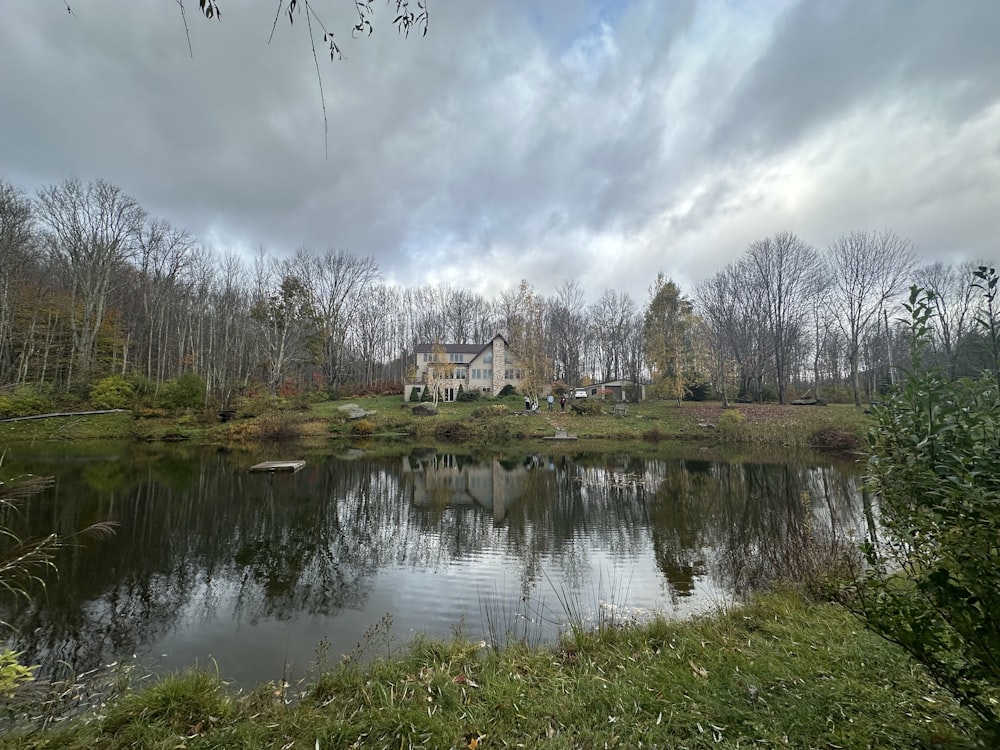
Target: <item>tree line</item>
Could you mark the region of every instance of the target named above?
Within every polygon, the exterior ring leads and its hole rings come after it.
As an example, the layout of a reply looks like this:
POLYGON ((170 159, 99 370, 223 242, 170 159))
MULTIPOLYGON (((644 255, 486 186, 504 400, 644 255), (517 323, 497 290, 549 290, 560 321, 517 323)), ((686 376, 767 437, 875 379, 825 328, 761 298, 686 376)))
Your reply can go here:
POLYGON ((374 258, 339 250, 302 247, 289 257, 276 257, 262 248, 251 258, 211 250, 182 228, 149 214, 137 200, 109 182, 69 179, 29 194, 0 179, 0 395, 29 392, 89 397, 96 384, 111 378, 153 397, 180 379, 195 383, 201 404, 226 406, 250 392, 280 394, 355 389, 393 392, 412 371, 417 343, 483 344, 501 332, 518 355, 533 386, 619 380, 648 384, 657 397, 786 402, 801 395, 859 403, 875 398, 894 377, 894 362, 906 348, 896 320, 905 291, 914 284, 934 291, 933 343, 928 355, 954 378, 978 372, 988 360, 982 333, 973 325, 981 300, 971 285, 980 262, 917 264, 912 242, 889 231, 849 231, 820 251, 789 231, 751 242, 742 255, 686 293, 661 273, 652 279, 646 301, 609 288, 591 303, 576 280, 564 280, 549 297, 541 294, 526 280, 492 298, 447 285, 404 288, 385 281, 374 258))

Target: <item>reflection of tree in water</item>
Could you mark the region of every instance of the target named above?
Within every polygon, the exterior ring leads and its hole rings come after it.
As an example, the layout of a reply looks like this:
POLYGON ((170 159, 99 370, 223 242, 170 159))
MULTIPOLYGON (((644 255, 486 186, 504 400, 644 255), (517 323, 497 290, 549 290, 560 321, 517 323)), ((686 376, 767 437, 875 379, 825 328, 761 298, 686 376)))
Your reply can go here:
POLYGON ((323 463, 290 476, 249 476, 220 454, 191 454, 182 490, 155 479, 153 467, 137 465, 123 486, 93 494, 73 476, 72 463, 61 475, 58 487, 75 487, 71 498, 58 488, 53 497, 33 506, 33 516, 23 519, 28 528, 77 528, 84 518, 109 518, 121 522, 117 536, 98 545, 63 550, 57 561, 61 576, 48 582, 45 594, 20 611, 3 613, 19 630, 18 646, 30 660, 53 664, 59 659, 86 669, 113 654, 129 653, 165 634, 185 616, 209 621, 221 606, 233 606, 236 617, 254 622, 262 618, 292 618, 304 613, 323 615, 364 602, 366 578, 383 566, 414 553, 415 542, 407 534, 410 506, 401 496, 401 484, 393 463, 323 463))
POLYGON ((859 528, 859 483, 856 477, 829 467, 791 464, 720 464, 720 492, 728 499, 716 528, 723 533, 715 542, 717 550, 713 572, 715 578, 737 596, 744 596, 758 580, 766 580, 775 568, 787 566, 790 572, 810 550, 802 549, 807 537, 817 541, 853 535, 859 528))
MULTIPOLYGON (((518 494, 505 498, 504 535, 490 527, 487 516, 456 501, 455 483, 439 484, 424 514, 417 518, 422 528, 442 541, 437 561, 457 559, 482 546, 502 544, 511 557, 519 560, 521 594, 528 597, 537 587, 545 566, 555 566, 565 587, 580 592, 591 582, 596 552, 623 562, 637 559, 650 545, 674 601, 692 595, 698 579, 714 572, 722 585, 735 592, 739 587, 739 573, 754 550, 781 548, 789 539, 789 531, 799 527, 808 508, 801 498, 810 497, 816 528, 856 527, 856 479, 839 470, 802 464, 749 464, 688 460, 666 461, 616 454, 610 456, 553 459, 534 457, 497 465, 503 471, 522 475, 518 482, 508 484, 518 494)), ((460 462, 446 460, 421 468, 425 471, 454 474, 460 462)))
POLYGON ((85 669, 159 639, 188 618, 206 622, 230 610, 238 620, 291 619, 304 614, 323 616, 364 605, 373 575, 389 567, 426 570, 471 561, 486 549, 515 562, 522 595, 533 595, 547 571, 557 570, 559 580, 570 592, 585 593, 595 567, 610 559, 624 571, 652 553, 675 598, 689 595, 713 558, 724 579, 733 582, 736 562, 756 545, 775 543, 803 513, 802 492, 809 492, 815 508, 842 515, 854 483, 836 471, 797 466, 668 461, 621 455, 556 459, 536 456, 482 465, 455 457, 427 465, 433 471, 483 470, 501 497, 483 501, 478 488, 443 482, 421 503, 416 502, 417 477, 404 471, 398 459, 343 461, 311 458, 304 469, 292 475, 250 475, 244 470, 249 461, 228 454, 182 449, 149 456, 141 454, 107 467, 73 461, 36 472, 60 475, 56 488, 26 507, 19 532, 27 536, 54 530, 65 534, 102 518, 119 521, 118 533, 108 541, 62 550, 57 561, 61 574, 48 582, 45 594, 18 611, 0 607, 0 618, 13 622, 21 632, 15 647, 26 651, 26 659, 54 664, 58 659, 85 669))
POLYGON ((644 489, 632 473, 643 469, 629 464, 632 458, 616 456, 594 461, 575 462, 567 458, 553 459, 543 456, 531 455, 515 460, 509 458, 476 465, 453 456, 432 456, 410 463, 417 484, 412 488, 424 512, 414 518, 426 534, 440 541, 437 559, 424 562, 441 563, 464 558, 484 549, 500 549, 517 561, 521 596, 534 596, 546 568, 556 568, 561 582, 570 594, 582 592, 591 581, 594 551, 622 559, 636 558, 649 541, 644 489), (474 483, 474 472, 500 473, 493 490, 503 493, 498 510, 495 496, 478 508, 465 490, 474 483), (483 513, 481 507, 492 507, 492 519, 483 513))
MULTIPOLYGON (((516 508, 508 514, 506 545, 511 554, 522 560, 522 593, 527 594, 539 581, 544 561, 558 569, 565 594, 573 596, 615 592, 594 592, 592 577, 596 553, 618 560, 622 568, 626 568, 650 544, 645 485, 636 478, 642 474, 641 466, 627 456, 613 455, 596 460, 584 459, 577 461, 566 459, 545 460, 532 472, 524 494, 516 508)), ((615 571, 601 571, 613 579, 615 571)), ((612 580, 606 583, 613 588, 617 584, 612 580)))
POLYGON ((810 526, 819 534, 841 534, 858 527, 857 508, 858 487, 856 478, 832 468, 793 463, 721 463, 681 460, 672 465, 648 463, 655 470, 648 483, 657 488, 649 510, 656 561, 668 582, 674 598, 691 595, 697 578, 708 573, 710 566, 716 584, 741 595, 743 574, 755 555, 766 549, 769 555, 781 555, 809 515, 810 526))
POLYGON ((668 583, 672 600, 692 595, 695 585, 695 579, 704 573, 706 549, 710 542, 711 508, 705 506, 715 501, 715 494, 711 490, 714 483, 710 471, 711 466, 701 462, 680 462, 673 466, 660 465, 651 480, 657 485, 650 512, 654 552, 657 563, 668 583))

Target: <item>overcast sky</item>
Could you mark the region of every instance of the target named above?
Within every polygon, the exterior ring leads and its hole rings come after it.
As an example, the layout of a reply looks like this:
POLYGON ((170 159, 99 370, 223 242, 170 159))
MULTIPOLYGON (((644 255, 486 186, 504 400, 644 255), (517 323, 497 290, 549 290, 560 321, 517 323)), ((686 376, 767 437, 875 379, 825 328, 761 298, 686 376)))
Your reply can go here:
POLYGON ((352 40, 352 1, 312 0, 319 17, 336 36, 345 58, 332 63, 314 24, 329 132, 324 134, 323 108, 304 14, 281 18, 268 45, 276 3, 221 0, 222 23, 201 17, 197 0, 186 0, 192 57, 176 0, 69 0, 72 15, 62 0, 7 0, 0 25, 0 177, 28 192, 72 177, 109 180, 138 200, 152 215, 168 219, 219 252, 289 254, 303 245, 373 256, 387 279, 405 285, 448 284, 485 293, 526 280, 545 295, 566 279, 578 279, 591 303, 606 289, 627 292, 643 304, 658 270, 677 281, 685 292, 744 252, 749 242, 788 229, 820 249, 851 229, 891 229, 912 240, 924 259, 997 258, 1000 246, 1000 3, 996 0, 760 0, 502 0, 429 0, 429 34, 400 37, 391 24, 393 9, 375 0, 374 35, 352 40))

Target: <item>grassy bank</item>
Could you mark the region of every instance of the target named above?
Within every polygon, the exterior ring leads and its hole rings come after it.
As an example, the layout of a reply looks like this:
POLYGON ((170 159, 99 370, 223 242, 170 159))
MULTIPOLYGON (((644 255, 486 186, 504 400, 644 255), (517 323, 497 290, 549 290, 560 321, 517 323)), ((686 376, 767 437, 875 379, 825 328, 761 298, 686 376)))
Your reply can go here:
POLYGON ((128 439, 133 433, 135 420, 132 412, 122 411, 104 414, 56 416, 42 419, 0 422, 0 445, 6 442, 37 442, 128 439))
POLYGON ((973 747, 976 731, 967 713, 934 687, 922 670, 899 650, 864 631, 857 621, 836 605, 807 603, 795 592, 769 594, 743 608, 684 623, 664 621, 568 634, 560 644, 531 649, 515 645, 495 650, 456 637, 448 642, 419 640, 399 649, 379 632, 355 655, 332 666, 320 658, 310 684, 288 688, 267 684, 252 692, 233 693, 215 673, 191 672, 161 680, 141 691, 127 690, 94 713, 45 731, 7 735, 0 748, 462 748, 541 747, 562 748, 710 748, 785 747, 858 748, 973 747))
MULTIPOLYGON (((718 403, 648 401, 630 405, 626 416, 614 416, 606 403, 598 414, 580 414, 571 409, 548 411, 543 404, 540 413, 524 415, 522 401, 516 397, 481 402, 439 404, 437 416, 415 417, 406 405, 393 398, 358 399, 355 404, 375 413, 370 419, 373 435, 408 435, 419 439, 497 442, 508 440, 540 440, 560 430, 577 435, 578 441, 619 443, 623 441, 654 442, 673 440, 696 441, 705 444, 762 444, 792 447, 838 447, 860 445, 871 419, 853 406, 839 405, 816 407, 740 404, 726 410, 718 403)), ((331 434, 350 438, 354 425, 338 418, 336 401, 315 405, 313 412, 330 420, 331 434)))
POLYGON ((848 450, 861 445, 871 418, 848 404, 816 407, 741 404, 725 410, 719 403, 682 403, 651 401, 630 405, 627 416, 614 416, 608 404, 595 414, 578 414, 571 409, 547 411, 544 404, 540 413, 523 415, 523 401, 518 397, 466 403, 441 403, 435 416, 416 416, 398 396, 293 404, 278 401, 253 403, 253 408, 237 410, 233 420, 221 424, 217 412, 124 412, 111 414, 55 417, 47 419, 0 423, 0 442, 67 441, 98 439, 207 442, 225 444, 303 440, 318 443, 331 441, 366 445, 400 441, 447 445, 499 445, 533 443, 548 449, 573 448, 585 443, 587 449, 619 448, 622 442, 650 445, 679 440, 706 445, 774 445, 848 450), (339 408, 351 402, 371 413, 362 420, 348 420, 339 408), (567 445, 545 440, 560 430, 578 437, 567 445))

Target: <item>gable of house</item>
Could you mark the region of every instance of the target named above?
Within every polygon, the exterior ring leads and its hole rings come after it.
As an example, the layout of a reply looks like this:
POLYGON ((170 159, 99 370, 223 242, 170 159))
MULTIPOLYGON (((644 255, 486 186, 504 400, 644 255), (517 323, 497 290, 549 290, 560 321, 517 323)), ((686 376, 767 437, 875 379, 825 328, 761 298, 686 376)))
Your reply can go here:
POLYGON ((441 388, 441 396, 447 401, 454 400, 460 387, 465 391, 481 391, 497 395, 508 383, 517 388, 521 385, 521 373, 516 361, 511 354, 505 338, 499 334, 485 345, 453 344, 418 344, 415 349, 415 376, 404 383, 404 398, 409 399, 413 389, 426 387, 431 379, 441 388), (430 370, 438 371, 432 379, 430 370))

